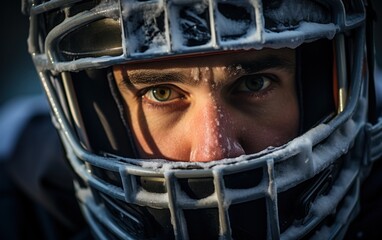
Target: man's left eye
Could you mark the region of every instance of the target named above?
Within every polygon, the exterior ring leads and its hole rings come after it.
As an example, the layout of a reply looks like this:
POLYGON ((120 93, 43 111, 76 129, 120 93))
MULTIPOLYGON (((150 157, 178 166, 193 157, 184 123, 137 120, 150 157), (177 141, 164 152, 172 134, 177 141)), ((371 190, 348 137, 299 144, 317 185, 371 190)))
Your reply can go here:
POLYGON ((265 89, 270 85, 272 81, 271 78, 264 75, 246 75, 248 76, 244 76, 239 79, 239 83, 236 89, 236 91, 243 92, 259 92, 265 89))

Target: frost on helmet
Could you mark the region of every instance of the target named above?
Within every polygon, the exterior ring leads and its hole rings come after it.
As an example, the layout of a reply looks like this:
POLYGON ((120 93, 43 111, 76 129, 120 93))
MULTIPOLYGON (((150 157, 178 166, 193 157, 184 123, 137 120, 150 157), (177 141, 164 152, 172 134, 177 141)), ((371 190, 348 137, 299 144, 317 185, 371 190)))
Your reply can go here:
POLYGON ((198 46, 203 45, 208 43, 211 39, 210 21, 209 17, 208 4, 200 2, 187 5, 174 5, 170 8, 172 15, 171 21, 173 32, 172 38, 179 38, 178 41, 173 42, 180 42, 182 46, 174 46, 175 48, 183 46, 189 46, 187 47, 198 46))
POLYGON ((265 22, 265 28, 270 31, 275 32, 279 32, 288 30, 292 30, 298 28, 302 22, 311 22, 325 24, 330 23, 330 17, 329 12, 324 6, 319 4, 315 2, 304 0, 289 0, 283 1, 277 0, 275 1, 263 1, 263 7, 265 22))
POLYGON ((217 1, 214 7, 214 11, 209 10, 210 6, 207 1, 199 1, 186 4, 172 4, 171 9, 170 7, 172 36, 175 50, 184 47, 203 46, 211 43, 212 39, 212 35, 216 33, 222 41, 238 39, 241 37, 246 35, 250 29, 256 26, 254 15, 254 10, 250 3, 243 1, 232 2, 228 1, 217 1), (214 16, 210 16, 211 12, 213 12, 214 16), (214 24, 216 28, 210 25, 214 24))
POLYGON ((165 13, 162 5, 154 4, 132 4, 128 2, 123 5, 122 13, 125 20, 125 31, 129 36, 126 44, 129 52, 134 53, 143 53, 141 52, 152 53, 161 52, 166 50, 168 42, 166 35, 165 21, 165 13))
MULTIPOLYGON (((157 0, 147 1, 130 0, 121 2, 125 36, 125 43, 128 53, 132 55, 148 54, 158 54, 162 55, 190 51, 197 48, 210 49, 217 49, 223 47, 227 49, 233 49, 237 46, 245 46, 254 48, 263 46, 266 41, 276 44, 278 42, 285 45, 282 39, 290 37, 290 33, 295 35, 293 46, 301 44, 307 37, 314 37, 314 30, 309 28, 306 23, 322 25, 328 25, 331 20, 330 11, 322 4, 306 0, 289 0, 283 1, 279 0, 267 1, 241 0, 217 0, 213 1, 201 0, 175 0, 161 1, 157 0), (274 33, 286 33, 282 35, 274 35, 274 33)), ((330 35, 325 34, 330 37, 335 29, 331 29, 330 35)), ((328 32, 324 28, 322 32, 328 32)))
POLYGON ((239 5, 235 5, 231 3, 219 3, 217 6, 217 19, 216 23, 219 34, 222 41, 232 40, 237 39, 244 36, 248 33, 250 29, 256 29, 255 15, 253 7, 248 3, 243 3, 239 5))

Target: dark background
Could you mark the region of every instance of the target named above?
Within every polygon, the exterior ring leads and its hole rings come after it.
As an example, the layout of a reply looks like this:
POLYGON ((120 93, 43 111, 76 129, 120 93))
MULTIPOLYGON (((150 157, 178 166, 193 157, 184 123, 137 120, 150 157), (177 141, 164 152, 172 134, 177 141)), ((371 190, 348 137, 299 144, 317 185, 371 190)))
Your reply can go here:
POLYGON ((1 36, 0 37, 0 54, 1 58, 0 65, 0 105, 9 99, 15 96, 38 94, 42 92, 42 88, 40 87, 37 74, 30 56, 27 51, 28 23, 28 17, 23 15, 21 12, 21 0, 11 0, 4 4, 0 11, 1 36))
POLYGON ((377 63, 380 68, 382 68, 382 1, 380 0, 372 0, 372 3, 375 11, 377 15, 377 23, 375 27, 375 37, 376 45, 377 59, 377 63))

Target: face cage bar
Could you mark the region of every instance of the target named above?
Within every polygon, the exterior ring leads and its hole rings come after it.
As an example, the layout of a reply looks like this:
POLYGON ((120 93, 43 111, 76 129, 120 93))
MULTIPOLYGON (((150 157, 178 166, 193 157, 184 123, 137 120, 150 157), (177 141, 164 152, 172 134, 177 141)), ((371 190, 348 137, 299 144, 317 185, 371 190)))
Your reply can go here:
MULTIPOLYGON (((312 204, 317 204, 316 206, 311 208, 308 215, 304 219, 303 225, 290 227, 280 234, 277 211, 277 198, 271 198, 277 196, 277 193, 270 193, 276 189, 270 184, 271 188, 266 197, 268 214, 267 219, 267 230, 268 234, 267 239, 280 239, 289 240, 301 239, 306 234, 313 230, 327 216, 321 213, 334 213, 338 214, 333 224, 332 222, 330 231, 321 233, 319 228, 317 233, 321 238, 330 239, 341 239, 348 226, 346 222, 354 218, 358 210, 358 200, 360 185, 358 166, 356 163, 359 159, 345 167, 337 181, 347 183, 344 185, 335 185, 332 187, 337 189, 332 194, 322 197, 317 198, 312 204), (329 198, 336 199, 340 199, 343 204, 343 208, 336 208, 336 205, 332 205, 326 206, 318 203, 325 203, 329 198), (268 215, 270 213, 275 215, 268 215)), ((81 188, 77 185, 77 196, 80 201, 80 206, 91 228, 99 239, 110 239, 109 232, 121 239, 136 239, 135 235, 131 235, 116 224, 109 214, 104 205, 97 204, 90 190, 81 188), (102 223, 102 227, 98 226, 102 223)), ((172 215, 177 214, 176 224, 174 227, 175 239, 189 239, 187 229, 187 224, 183 212, 184 208, 180 206, 175 206, 173 211, 170 210, 172 215)), ((228 212, 229 204, 224 207, 222 214, 219 206, 220 221, 220 230, 219 239, 232 239, 228 212)), ((242 194, 240 190, 231 190, 232 194, 242 194)), ((178 201, 178 198, 171 201, 178 201)))
MULTIPOLYGON (((217 6, 218 0, 208 0, 209 16, 210 20, 209 25, 211 40, 206 44, 193 47, 184 46, 178 38, 172 36, 178 31, 172 28, 169 20, 174 18, 173 13, 169 10, 170 6, 183 1, 167 0, 156 0, 140 2, 131 0, 119 1, 115 0, 103 2, 91 10, 82 12, 65 20, 49 32, 45 40, 41 39, 38 30, 38 20, 39 14, 75 3, 81 0, 56 0, 31 7, 29 50, 36 65, 39 70, 74 71, 90 68, 98 68, 140 60, 204 52, 214 52, 228 50, 247 49, 251 48, 258 49, 268 47, 272 48, 289 47, 295 48, 303 43, 325 38, 331 39, 338 32, 342 32, 360 25, 365 19, 365 12, 363 8, 357 9, 359 13, 348 16, 341 0, 322 0, 323 4, 329 6, 335 15, 332 24, 317 24, 313 27, 302 24, 298 29, 276 33, 266 30, 263 15, 262 0, 250 0, 240 1, 236 0, 226 1, 234 5, 246 3, 253 7, 255 15, 253 21, 256 26, 252 26, 252 30, 244 36, 237 39, 224 41, 216 26, 217 6), (81 58, 76 60, 64 61, 58 56, 59 43, 67 34, 85 25, 104 18, 120 19, 121 25, 123 54, 119 56, 108 56, 81 58), (129 49, 134 36, 126 31, 125 25, 127 24, 122 12, 130 11, 129 16, 140 13, 136 10, 154 6, 164 12, 166 43, 160 48, 143 52, 135 52, 135 49, 129 49), (43 41, 43 47, 39 50, 40 42, 43 41)), ((193 2, 204 2, 198 0, 193 2)))
MULTIPOLYGON (((68 158, 76 173, 90 186, 111 197, 130 203, 156 208, 166 208, 170 210, 175 235, 177 239, 187 239, 188 234, 186 224, 182 213, 183 209, 215 207, 219 209, 220 238, 230 238, 231 232, 228 211, 230 205, 264 197, 267 204, 268 238, 276 239, 302 236, 307 231, 312 230, 324 217, 312 208, 310 214, 313 218, 298 229, 289 228, 284 233, 280 234, 278 219, 277 200, 278 194, 317 174, 347 152, 350 147, 354 144, 354 140, 364 126, 366 113, 365 100, 360 100, 361 92, 364 91, 361 70, 364 47, 364 25, 356 32, 354 61, 352 71, 350 86, 351 95, 344 111, 339 114, 327 124, 321 124, 277 150, 260 157, 256 154, 244 156, 234 159, 230 163, 217 161, 213 163, 199 164, 205 169, 149 169, 133 164, 136 160, 123 158, 98 156, 83 149, 67 121, 51 82, 49 71, 39 73, 53 111, 53 116, 67 152, 68 158), (206 198, 198 200, 185 197, 180 190, 177 180, 187 178, 202 178, 204 177, 213 178, 215 192, 206 198), (246 189, 229 189, 224 186, 224 176, 257 168, 262 168, 264 173, 263 178, 257 186, 246 189), (136 179, 142 176, 163 178, 167 188, 167 193, 161 194, 144 191, 137 183, 136 179), (119 174, 123 184, 123 188, 111 184, 100 179, 89 171, 88 164, 119 174), (299 175, 293 174, 296 168, 300 170, 299 175)), ((338 179, 347 179, 347 185, 339 187, 334 184, 337 190, 332 193, 338 200, 344 196, 353 186, 358 184, 358 169, 361 159, 353 158, 341 173, 338 179)), ((84 194, 82 198, 84 202, 85 213, 89 218, 89 211, 111 230, 122 238, 126 237, 122 231, 109 218, 105 219, 105 213, 102 206, 95 206, 92 198, 84 194)), ((341 231, 340 223, 349 217, 357 202, 358 186, 351 194, 351 202, 343 211, 333 231, 341 231)), ((327 213, 335 209, 336 203, 323 211, 327 213)), ((339 64, 339 70, 347 67, 339 64)), ((175 167, 177 163, 171 162, 175 167)), ((324 199, 324 196, 316 200, 324 199)))

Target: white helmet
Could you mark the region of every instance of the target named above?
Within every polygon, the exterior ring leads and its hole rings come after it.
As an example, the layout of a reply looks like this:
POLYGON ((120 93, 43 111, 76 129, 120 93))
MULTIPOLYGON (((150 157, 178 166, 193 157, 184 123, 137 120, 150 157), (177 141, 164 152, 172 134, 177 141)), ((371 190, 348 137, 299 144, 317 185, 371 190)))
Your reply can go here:
POLYGON ((29 48, 51 106, 54 123, 64 144, 69 162, 78 177, 75 181, 79 202, 94 234, 101 239, 232 239, 297 239, 318 236, 327 239, 343 237, 351 221, 358 212, 360 185, 374 161, 382 156, 382 123, 377 121, 378 112, 371 106, 373 86, 372 65, 370 50, 372 46, 366 44, 366 6, 362 0, 274 0, 270 1, 252 0, 54 0, 48 1, 24 0, 23 10, 30 15, 29 48), (143 61, 164 61, 175 58, 218 53, 227 51, 285 47, 296 49, 296 78, 301 119, 299 136, 283 145, 240 157, 208 162, 176 162, 160 159, 141 161, 136 151, 136 142, 125 117, 127 109, 123 107, 110 70, 112 65, 143 61))

